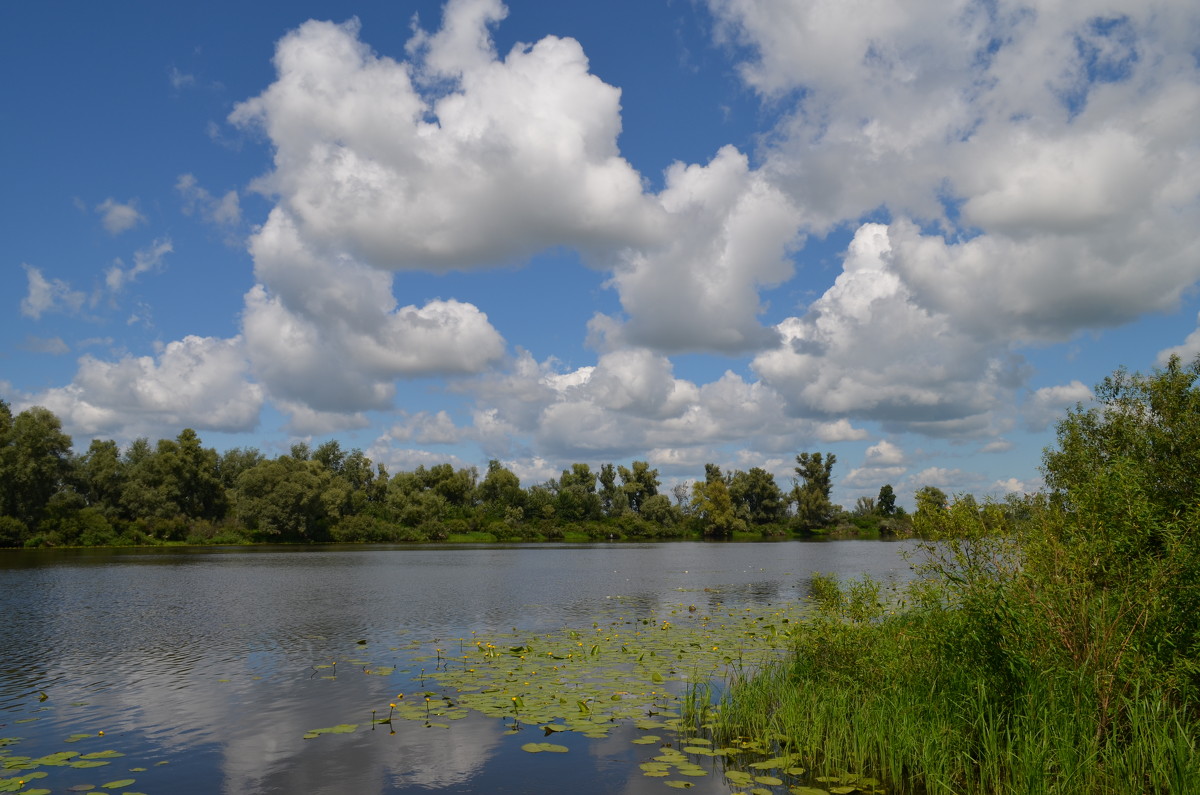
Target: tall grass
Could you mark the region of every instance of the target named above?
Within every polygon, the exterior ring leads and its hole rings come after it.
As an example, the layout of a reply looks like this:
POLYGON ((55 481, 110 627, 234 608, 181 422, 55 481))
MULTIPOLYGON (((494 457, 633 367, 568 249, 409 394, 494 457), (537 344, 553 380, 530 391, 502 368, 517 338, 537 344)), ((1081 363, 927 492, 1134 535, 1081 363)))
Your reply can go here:
MULTIPOLYGON (((817 577, 809 594, 815 613, 799 634, 794 657, 749 679, 733 683, 720 708, 717 733, 723 743, 748 738, 799 754, 815 769, 861 773, 888 781, 893 793, 1200 793, 1200 704, 1197 687, 1195 516, 1156 522, 1152 555, 1131 554, 1112 522, 1101 529, 1040 499, 1007 506, 978 506, 966 500, 954 504, 928 531, 941 537, 925 546, 916 564, 920 577, 904 591, 889 594, 870 580, 845 583, 817 577)), ((1127 506, 1144 535, 1147 520, 1133 499, 1127 506)))

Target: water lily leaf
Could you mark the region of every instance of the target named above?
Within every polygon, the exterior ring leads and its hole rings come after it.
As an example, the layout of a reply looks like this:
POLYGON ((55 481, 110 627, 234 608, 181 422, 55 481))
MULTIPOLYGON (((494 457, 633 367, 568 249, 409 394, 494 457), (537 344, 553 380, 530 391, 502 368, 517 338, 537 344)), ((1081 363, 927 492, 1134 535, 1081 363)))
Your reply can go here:
POLYGON ((121 779, 110 782, 101 785, 106 789, 116 789, 125 787, 131 784, 135 783, 135 779, 121 779))
POLYGON ((313 739, 323 734, 338 734, 353 733, 357 728, 357 724, 342 724, 332 727, 310 730, 303 735, 303 739, 313 739))
POLYGON ((669 787, 680 789, 685 789, 694 786, 692 782, 680 780, 673 780, 664 782, 669 787))
POLYGON ((848 795, 858 790, 858 787, 854 785, 847 785, 843 786, 831 787, 829 791, 835 795, 848 795))
POLYGON ((754 779, 756 783, 772 786, 782 785, 783 783, 782 779, 774 776, 755 776, 754 779))
POLYGON ((78 755, 78 752, 60 752, 33 760, 39 765, 56 766, 62 766, 67 764, 69 760, 78 755))
POLYGON ((21 790, 21 795, 51 795, 52 790, 44 788, 35 788, 33 789, 29 789, 21 790))
POLYGON ((81 734, 74 734, 67 738, 64 742, 72 743, 76 742, 80 740, 90 738, 94 736, 91 734, 79 733, 81 734))
POLYGON ((521 746, 522 750, 531 753, 549 752, 558 753, 564 753, 570 750, 565 746, 544 742, 539 743, 527 743, 521 746))
POLYGON ((795 786, 788 789, 794 795, 828 795, 827 791, 819 788, 804 786, 795 786))
POLYGON ((658 735, 647 735, 630 741, 634 744, 645 744, 647 745, 659 742, 662 738, 658 735))
POLYGON ((104 750, 106 751, 93 752, 80 756, 79 759, 98 759, 122 757, 126 754, 111 750, 104 750))
POLYGON ((110 764, 108 761, 100 760, 80 760, 68 763, 68 766, 81 769, 98 767, 110 764))

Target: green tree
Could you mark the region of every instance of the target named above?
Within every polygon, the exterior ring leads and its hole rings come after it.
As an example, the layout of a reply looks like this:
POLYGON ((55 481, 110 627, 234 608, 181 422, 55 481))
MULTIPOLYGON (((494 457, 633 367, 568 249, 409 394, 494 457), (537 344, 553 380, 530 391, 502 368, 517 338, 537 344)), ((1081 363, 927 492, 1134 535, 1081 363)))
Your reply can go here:
POLYGON ((876 504, 877 509, 880 514, 884 516, 891 516, 895 514, 896 510, 896 496, 893 488, 890 484, 886 484, 880 488, 876 504))
POLYGON ((87 505, 98 510, 107 517, 113 517, 119 511, 121 496, 126 481, 125 468, 117 443, 113 440, 102 441, 94 438, 90 444, 88 451, 76 461, 75 469, 77 484, 77 489, 86 501, 87 505))
POLYGON ((706 476, 704 481, 697 480, 693 484, 692 506, 694 514, 701 523, 703 534, 707 536, 726 537, 746 529, 745 521, 737 516, 727 483, 718 465, 709 462, 705 467, 706 476))
POLYGON ((1131 475, 1161 518, 1184 514, 1200 501, 1200 391, 1194 387, 1200 372, 1200 357, 1185 367, 1178 356, 1172 356, 1165 367, 1149 375, 1131 374, 1121 367, 1094 389, 1096 406, 1085 408, 1078 404, 1057 427, 1057 447, 1044 452, 1043 469, 1047 485, 1068 508, 1073 506, 1076 494, 1108 469, 1127 464, 1131 475))
POLYGON ((792 495, 796 505, 796 517, 798 528, 806 532, 828 527, 833 521, 838 508, 830 502, 832 468, 836 462, 836 456, 829 452, 824 458, 820 452, 812 453, 805 452, 796 456, 795 472, 798 479, 792 495))
MULTIPOLYGON (((916 507, 916 512, 913 518, 914 522, 914 528, 923 535, 935 535, 942 532, 943 526, 950 517, 950 500, 946 493, 939 488, 930 485, 926 485, 915 491, 914 496, 916 507)), ((974 502, 972 497, 972 507, 974 502)))
POLYGON ((597 477, 586 463, 575 463, 569 471, 564 469, 557 483, 556 512, 559 519, 566 522, 601 518, 601 499, 596 491, 597 477))
POLYGON ((639 514, 644 501, 648 498, 657 494, 659 485, 658 470, 650 468, 648 463, 644 461, 633 461, 630 469, 623 466, 618 467, 618 472, 622 480, 621 489, 625 496, 630 510, 639 514))
POLYGON ((320 540, 324 537, 330 518, 324 497, 331 475, 323 465, 316 461, 295 459, 290 456, 281 456, 277 459, 264 461, 240 474, 235 487, 234 504, 237 517, 253 530, 265 536, 275 536, 285 540, 320 540))
POLYGON ((618 516, 627 511, 629 507, 627 498, 617 485, 617 472, 615 466, 611 463, 604 463, 601 468, 598 478, 600 485, 601 509, 604 515, 609 517, 618 516))
POLYGON ((51 411, 39 405, 16 414, 5 434, 3 428, 8 412, 6 404, 0 412, 0 433, 7 437, 7 441, 0 450, 0 478, 7 496, 5 511, 31 529, 35 528, 43 516, 51 497, 66 486, 71 473, 71 438, 63 432, 59 418, 51 411))
POLYGON ((478 488, 479 496, 483 503, 485 512, 495 518, 504 518, 510 509, 525 509, 525 494, 517 475, 502 465, 500 461, 491 459, 484 477, 478 488))
POLYGON ((787 500, 772 475, 763 468, 755 467, 745 472, 739 470, 734 472, 728 483, 729 491, 736 513, 751 525, 763 525, 781 522, 786 518, 787 500))

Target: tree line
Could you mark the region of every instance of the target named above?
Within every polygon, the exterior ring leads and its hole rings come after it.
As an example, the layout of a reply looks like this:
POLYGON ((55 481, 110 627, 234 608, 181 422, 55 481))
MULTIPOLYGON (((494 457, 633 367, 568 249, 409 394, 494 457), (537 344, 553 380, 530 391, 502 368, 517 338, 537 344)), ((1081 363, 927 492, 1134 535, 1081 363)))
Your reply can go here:
POLYGON ((791 489, 784 490, 763 467, 723 472, 717 464, 705 464, 704 477, 664 492, 658 471, 642 460, 626 465, 574 463, 557 478, 525 488, 513 471, 492 459, 485 472, 444 463, 391 474, 358 449, 344 450, 338 441, 293 444, 288 453, 270 459, 255 448, 234 448, 221 452, 205 446, 192 428, 153 444, 141 437, 123 449, 113 440, 93 439, 85 452, 76 454, 55 413, 38 405, 14 415, 7 403, 0 399, 0 546, 89 546, 175 542, 210 543, 354 541, 359 542, 405 542, 471 538, 505 540, 767 536, 803 535, 833 532, 902 535, 911 531, 911 519, 896 503, 892 485, 883 485, 877 498, 861 498, 850 512, 830 502, 834 454, 799 453, 791 489))

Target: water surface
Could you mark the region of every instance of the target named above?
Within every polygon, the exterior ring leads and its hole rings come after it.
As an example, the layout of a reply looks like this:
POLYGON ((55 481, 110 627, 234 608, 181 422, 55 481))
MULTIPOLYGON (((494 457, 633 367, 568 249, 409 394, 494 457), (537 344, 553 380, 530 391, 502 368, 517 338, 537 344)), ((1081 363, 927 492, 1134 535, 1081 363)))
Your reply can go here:
MULTIPOLYGON (((563 733, 553 739, 572 748, 568 754, 524 754, 518 747, 541 736, 506 735, 500 722, 476 714, 445 731, 399 722, 394 733, 367 730, 303 741, 305 730, 345 723, 369 724, 369 713, 400 691, 417 690, 420 666, 403 649, 413 643, 452 645, 477 634, 583 627, 615 615, 652 618, 684 604, 706 610, 797 602, 814 572, 906 579, 903 542, 839 541, 744 544, 493 545, 473 547, 317 547, 0 551, 0 737, 23 738, 9 753, 36 756, 67 750, 119 750, 127 755, 100 769, 55 768, 36 785, 64 793, 71 786, 135 777, 134 792, 179 794, 485 792, 664 793, 662 782, 642 777, 636 765, 654 754, 620 730, 599 741, 563 733), (390 676, 347 675, 345 659, 364 649, 374 663, 397 666, 390 676), (313 666, 343 661, 336 679, 313 666), (67 746, 70 734, 105 733, 67 746)), ((693 793, 729 793, 718 775, 696 780, 693 793)))

